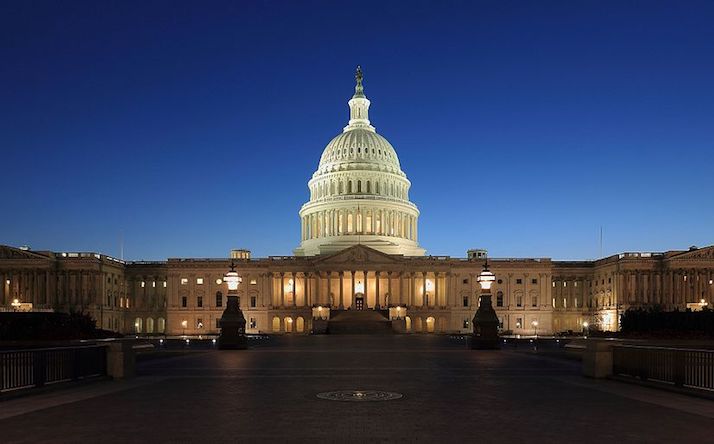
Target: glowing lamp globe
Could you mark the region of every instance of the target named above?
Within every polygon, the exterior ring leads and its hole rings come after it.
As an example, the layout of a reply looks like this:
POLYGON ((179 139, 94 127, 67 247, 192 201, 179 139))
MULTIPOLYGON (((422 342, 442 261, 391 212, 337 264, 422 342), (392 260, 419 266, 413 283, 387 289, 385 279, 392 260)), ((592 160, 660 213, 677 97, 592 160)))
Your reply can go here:
POLYGON ((232 262, 231 266, 230 271, 225 274, 223 281, 226 282, 229 291, 234 291, 238 289, 238 285, 242 282, 241 276, 240 278, 235 270, 235 266, 232 262))
POLYGON ((477 283, 478 281, 482 289, 483 290, 490 290, 491 286, 496 279, 494 273, 490 272, 487 265, 485 265, 483 270, 477 278, 477 283))

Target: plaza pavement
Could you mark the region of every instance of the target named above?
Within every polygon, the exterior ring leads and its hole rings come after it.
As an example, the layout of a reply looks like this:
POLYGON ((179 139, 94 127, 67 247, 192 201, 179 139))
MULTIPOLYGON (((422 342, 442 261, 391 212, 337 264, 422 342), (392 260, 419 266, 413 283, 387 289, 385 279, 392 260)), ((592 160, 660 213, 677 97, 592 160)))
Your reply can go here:
POLYGON ((273 338, 248 351, 211 351, 143 362, 139 366, 139 377, 128 382, 104 382, 0 402, 0 442, 71 442, 94 443, 133 442, 407 442, 552 443, 712 442, 714 431, 714 402, 613 381, 596 381, 581 377, 579 362, 536 356, 524 351, 469 351, 461 342, 441 336, 316 336, 273 338), (316 399, 317 392, 352 389, 389 391, 404 394, 402 399, 378 402, 339 402, 316 399))

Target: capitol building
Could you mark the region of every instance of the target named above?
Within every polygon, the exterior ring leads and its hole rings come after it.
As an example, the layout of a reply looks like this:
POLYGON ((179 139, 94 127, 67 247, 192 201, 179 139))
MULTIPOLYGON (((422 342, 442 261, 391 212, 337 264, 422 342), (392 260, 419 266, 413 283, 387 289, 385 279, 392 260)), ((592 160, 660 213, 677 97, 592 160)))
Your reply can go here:
MULTIPOLYGON (((299 210, 299 243, 292 256, 253 258, 248 250, 233 250, 226 258, 170 258, 164 261, 123 261, 100 253, 43 251, 0 245, 0 309, 11 310, 19 305, 34 310, 81 311, 91 314, 101 328, 126 333, 180 335, 218 334, 218 322, 225 308, 227 290, 223 277, 233 261, 242 279, 238 292, 249 333, 307 334, 326 324, 328 332, 343 332, 454 333, 470 331, 480 292, 476 279, 486 259, 485 250, 468 250, 462 258, 428 255, 418 242, 419 208, 411 201, 410 182, 393 145, 377 132, 369 118, 370 101, 364 92, 362 72, 358 69, 354 94, 349 101, 349 121, 322 151, 317 168, 308 181, 309 198, 299 210)), ((592 261, 559 261, 548 258, 487 258, 496 279, 492 288, 493 302, 503 332, 526 335, 581 331, 586 321, 591 329, 618 330, 619 317, 627 308, 659 306, 665 309, 700 309, 714 300, 714 246, 662 252, 626 252, 592 261)))

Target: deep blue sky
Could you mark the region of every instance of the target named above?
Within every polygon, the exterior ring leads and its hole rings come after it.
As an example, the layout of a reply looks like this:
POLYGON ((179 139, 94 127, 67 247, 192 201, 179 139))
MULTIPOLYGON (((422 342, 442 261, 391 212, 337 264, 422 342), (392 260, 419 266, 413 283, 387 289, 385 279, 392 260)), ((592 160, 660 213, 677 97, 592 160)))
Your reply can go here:
POLYGON ((42 2, 19 0, 0 3, 0 243, 61 251, 97 251, 117 256, 122 235, 127 259, 162 259, 168 257, 225 257, 232 246, 252 249, 254 256, 289 254, 299 242, 298 208, 309 197, 306 185, 327 142, 346 124, 355 64, 362 64, 373 125, 393 143, 412 185, 411 196, 421 210, 419 241, 432 254, 465 255, 466 248, 486 247, 492 256, 584 259, 599 256, 599 227, 604 229, 604 253, 677 249, 714 242, 714 2, 655 1, 471 2, 221 2, 135 1, 42 2))

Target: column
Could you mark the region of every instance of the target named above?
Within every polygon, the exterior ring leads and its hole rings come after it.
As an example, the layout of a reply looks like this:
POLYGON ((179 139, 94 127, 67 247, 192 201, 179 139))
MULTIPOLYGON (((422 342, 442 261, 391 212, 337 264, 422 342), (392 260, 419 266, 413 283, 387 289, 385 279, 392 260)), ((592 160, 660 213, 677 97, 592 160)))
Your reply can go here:
POLYGON ((364 309, 368 309, 368 271, 363 271, 364 281, 364 289, 363 293, 364 303, 364 309))
POLYGON ((305 272, 303 274, 304 278, 303 295, 303 306, 308 307, 312 298, 312 277, 309 273, 305 272))
POLYGON ((316 286, 316 299, 318 304, 323 304, 324 302, 321 297, 321 274, 319 271, 315 274, 316 286))
POLYGON ((343 296, 344 272, 340 270, 339 275, 339 309, 344 309, 343 300, 343 296))
POLYGON ((334 300, 331 300, 331 293, 332 295, 331 288, 331 276, 332 272, 328 270, 327 275, 327 301, 329 304, 330 308, 332 308, 336 307, 336 304, 334 304, 334 300))
POLYGON ((297 298, 297 276, 295 272, 291 272, 292 286, 292 294, 293 292, 292 299, 292 307, 296 307, 298 305, 296 304, 297 298))
POLYGON ((403 283, 404 281, 403 272, 399 272, 399 294, 397 302, 400 306, 403 303, 404 299, 404 293, 403 291, 404 287, 403 283))
POLYGON ((440 288, 439 281, 440 277, 440 273, 436 272, 435 273, 435 287, 434 306, 437 307, 441 306, 440 299, 440 294, 439 290, 440 288))
POLYGON ((376 284, 375 293, 375 309, 379 309, 380 307, 380 272, 376 270, 375 275, 375 280, 376 284))
POLYGON ((351 301, 351 307, 354 308, 356 303, 356 299, 355 288, 356 288, 355 283, 356 285, 355 278, 355 271, 351 271, 351 284, 352 288, 351 301))
POLYGON ((280 307, 283 308, 285 307, 285 302, 284 281, 284 272, 280 272, 280 281, 279 285, 280 293, 280 307))
POLYGON ((427 272, 422 272, 422 308, 428 308, 427 292, 427 288, 426 284, 427 280, 427 272))
POLYGON ((393 299, 392 290, 392 273, 390 270, 388 273, 388 280, 387 293, 389 296, 389 302, 385 297, 385 308, 386 308, 391 304, 393 304, 392 299, 393 299))
POLYGON ((412 280, 411 284, 411 292, 409 295, 409 306, 416 305, 416 273, 411 273, 410 278, 412 280))

